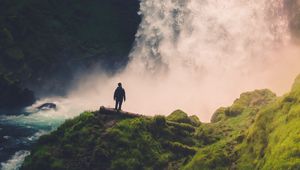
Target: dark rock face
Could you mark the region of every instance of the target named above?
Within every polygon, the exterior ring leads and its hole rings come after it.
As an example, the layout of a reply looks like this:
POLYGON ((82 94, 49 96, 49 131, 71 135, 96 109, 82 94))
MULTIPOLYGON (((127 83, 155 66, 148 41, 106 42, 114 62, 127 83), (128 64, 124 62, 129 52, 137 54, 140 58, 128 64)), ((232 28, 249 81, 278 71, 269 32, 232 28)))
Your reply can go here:
POLYGON ((139 9, 139 0, 93 0, 89 1, 71 0, 60 1, 56 0, 31 0, 27 1, 19 0, 2 0, 0 3, 0 75, 10 75, 12 80, 20 82, 20 89, 27 87, 42 94, 64 94, 72 81, 75 77, 75 73, 80 72, 84 72, 94 67, 100 67, 105 71, 112 73, 126 65, 128 60, 128 55, 132 47, 137 29, 140 22, 140 17, 137 13, 139 9))
POLYGON ((0 87, 1 91, 0 96, 0 112, 6 112, 6 114, 12 111, 18 110, 29 105, 33 104, 35 100, 34 92, 26 88, 21 88, 19 84, 16 82, 10 82, 0 75, 0 87))

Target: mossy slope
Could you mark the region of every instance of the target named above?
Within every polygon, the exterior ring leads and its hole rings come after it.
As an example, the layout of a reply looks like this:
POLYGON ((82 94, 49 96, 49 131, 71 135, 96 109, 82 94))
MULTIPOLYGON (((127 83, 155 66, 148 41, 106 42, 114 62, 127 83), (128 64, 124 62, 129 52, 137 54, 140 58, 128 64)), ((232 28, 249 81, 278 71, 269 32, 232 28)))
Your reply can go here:
POLYGON ((210 132, 208 136, 214 134, 219 134, 215 132, 223 131, 221 137, 217 140, 212 142, 212 144, 200 149, 193 159, 183 168, 188 169, 241 169, 245 170, 262 169, 268 170, 273 169, 283 170, 290 169, 300 169, 300 140, 299 136, 300 122, 300 76, 298 76, 294 84, 290 93, 281 97, 277 97, 268 90, 255 91, 250 93, 245 93, 241 95, 240 99, 236 100, 232 106, 227 108, 222 108, 218 109, 212 118, 213 123, 209 124, 210 128, 210 132))
POLYGON ((199 169, 203 170, 218 169, 235 169, 235 163, 239 156, 238 150, 240 145, 243 141, 245 137, 246 132, 249 127, 254 121, 257 112, 276 99, 275 94, 268 90, 256 90, 252 92, 248 92, 241 94, 240 98, 235 101, 232 106, 226 108, 222 107, 215 112, 212 118, 212 123, 206 124, 197 129, 197 134, 198 138, 203 140, 206 142, 204 147, 200 148, 199 150, 192 160, 189 164, 183 168, 186 169, 199 169))
POLYGON ((202 123, 194 116, 189 116, 179 109, 168 116, 143 117, 139 116, 134 118, 118 114, 109 114, 94 112, 87 112, 76 118, 65 122, 60 128, 49 135, 43 136, 34 148, 31 155, 26 159, 22 169, 193 169, 197 170, 214 169, 296 169, 300 169, 300 140, 299 136, 300 130, 300 76, 295 82, 290 93, 282 97, 277 97, 270 90, 257 90, 241 94, 240 98, 234 101, 232 106, 219 108, 212 118, 212 123, 202 123))
POLYGON ((300 169, 300 135, 299 137, 300 129, 300 76, 298 76, 294 84, 290 93, 277 99, 274 103, 266 107, 258 113, 254 124, 250 128, 240 150, 241 156, 238 160, 238 167, 242 169, 300 169))
POLYGON ((129 169, 161 169, 166 168, 173 169, 177 169, 190 160, 197 150, 198 142, 194 137, 197 126, 190 124, 166 120, 165 116, 145 117, 137 117, 133 118, 120 114, 106 114, 102 112, 85 112, 75 119, 66 121, 64 124, 51 134, 40 138, 30 157, 27 157, 22 169, 34 170, 35 169, 129 169))

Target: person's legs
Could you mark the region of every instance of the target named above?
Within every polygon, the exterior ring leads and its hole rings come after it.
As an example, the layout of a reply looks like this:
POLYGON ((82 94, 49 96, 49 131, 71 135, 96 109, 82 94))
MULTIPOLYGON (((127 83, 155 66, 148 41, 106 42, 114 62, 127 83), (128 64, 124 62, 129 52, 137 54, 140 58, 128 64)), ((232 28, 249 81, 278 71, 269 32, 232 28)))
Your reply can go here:
POLYGON ((118 109, 119 110, 121 110, 122 104, 123 101, 121 100, 122 101, 118 101, 119 106, 118 109))
POLYGON ((117 110, 118 106, 118 100, 116 100, 115 103, 115 110, 117 110))

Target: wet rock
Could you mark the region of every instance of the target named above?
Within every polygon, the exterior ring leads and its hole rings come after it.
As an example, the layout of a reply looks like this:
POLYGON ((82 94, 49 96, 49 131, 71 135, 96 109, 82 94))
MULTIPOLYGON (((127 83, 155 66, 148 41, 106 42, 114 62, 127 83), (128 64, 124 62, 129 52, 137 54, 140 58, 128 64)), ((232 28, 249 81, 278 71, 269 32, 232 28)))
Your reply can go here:
POLYGON ((57 109, 57 108, 56 104, 52 103, 45 103, 43 104, 38 107, 37 108, 37 109, 42 110, 53 110, 51 109, 55 110, 57 109))

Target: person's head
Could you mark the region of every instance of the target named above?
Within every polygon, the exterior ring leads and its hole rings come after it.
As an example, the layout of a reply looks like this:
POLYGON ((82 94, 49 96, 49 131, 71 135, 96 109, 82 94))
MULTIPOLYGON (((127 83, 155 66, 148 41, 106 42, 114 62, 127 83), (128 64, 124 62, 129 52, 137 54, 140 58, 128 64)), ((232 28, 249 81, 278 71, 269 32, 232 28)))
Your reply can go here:
POLYGON ((117 84, 119 85, 117 86, 122 87, 122 84, 120 83, 117 84))

